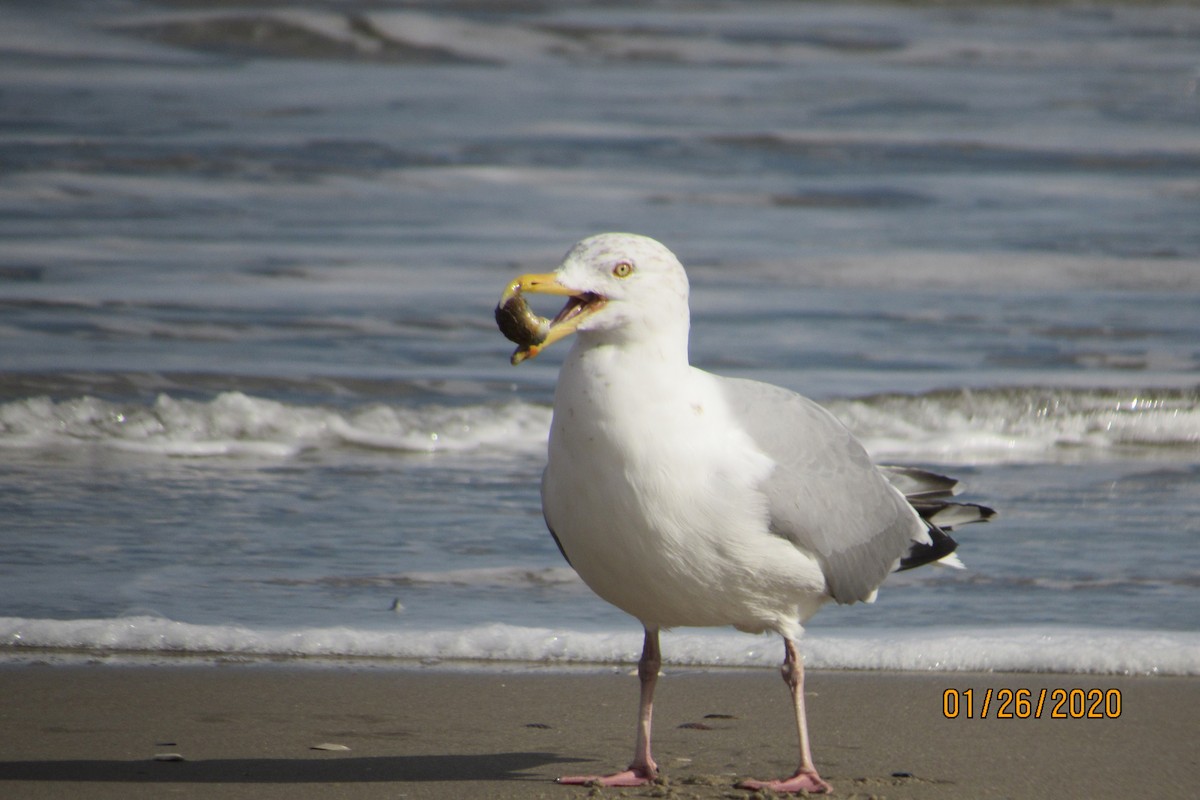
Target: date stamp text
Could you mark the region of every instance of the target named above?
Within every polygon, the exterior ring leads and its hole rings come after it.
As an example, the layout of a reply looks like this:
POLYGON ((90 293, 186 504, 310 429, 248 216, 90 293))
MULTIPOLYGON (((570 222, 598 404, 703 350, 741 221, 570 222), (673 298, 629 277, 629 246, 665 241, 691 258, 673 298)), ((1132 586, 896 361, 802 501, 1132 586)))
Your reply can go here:
POLYGON ((1027 689, 989 688, 980 690, 948 688, 942 693, 942 715, 947 719, 1113 719, 1120 718, 1122 711, 1122 694, 1120 689, 1080 688, 1027 689))

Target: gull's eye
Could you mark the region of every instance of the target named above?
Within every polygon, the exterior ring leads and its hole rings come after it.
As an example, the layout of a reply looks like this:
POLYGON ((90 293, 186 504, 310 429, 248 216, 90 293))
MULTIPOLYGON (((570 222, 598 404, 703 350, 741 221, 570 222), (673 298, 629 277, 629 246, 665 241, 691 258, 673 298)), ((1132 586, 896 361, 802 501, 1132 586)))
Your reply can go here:
POLYGON ((634 267, 632 263, 628 261, 620 261, 612 268, 612 273, 615 277, 623 279, 634 273, 634 267))

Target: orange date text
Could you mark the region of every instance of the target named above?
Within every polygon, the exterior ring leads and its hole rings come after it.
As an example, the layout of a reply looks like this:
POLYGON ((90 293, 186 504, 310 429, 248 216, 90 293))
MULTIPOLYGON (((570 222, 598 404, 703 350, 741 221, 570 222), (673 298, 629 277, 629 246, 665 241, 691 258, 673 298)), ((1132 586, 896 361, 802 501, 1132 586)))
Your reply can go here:
POLYGON ((964 689, 948 688, 942 694, 942 714, 947 719, 1114 719, 1121 717, 1122 711, 1122 694, 1120 689, 1080 688, 1011 689, 1007 688, 964 689))

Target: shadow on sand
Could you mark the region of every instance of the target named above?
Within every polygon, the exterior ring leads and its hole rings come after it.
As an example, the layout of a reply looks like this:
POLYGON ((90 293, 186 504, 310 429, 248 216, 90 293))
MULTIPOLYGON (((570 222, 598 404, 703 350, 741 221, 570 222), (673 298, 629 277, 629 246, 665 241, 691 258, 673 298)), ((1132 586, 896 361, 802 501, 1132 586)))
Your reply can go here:
POLYGON ((219 759, 175 762, 99 760, 57 760, 0 762, 0 781, 109 782, 149 783, 270 783, 293 784, 320 783, 531 780, 523 771, 546 765, 573 762, 550 753, 530 752, 513 752, 475 755, 431 755, 306 759, 219 759))

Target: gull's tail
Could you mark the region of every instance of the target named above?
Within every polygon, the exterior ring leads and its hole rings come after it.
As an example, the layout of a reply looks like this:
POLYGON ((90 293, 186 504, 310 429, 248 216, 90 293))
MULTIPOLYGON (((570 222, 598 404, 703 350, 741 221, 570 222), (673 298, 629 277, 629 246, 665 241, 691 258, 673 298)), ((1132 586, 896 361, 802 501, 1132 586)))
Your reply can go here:
POLYGON ((931 540, 930 544, 914 543, 909 552, 900 562, 899 571, 934 562, 947 566, 962 568, 963 564, 954 553, 958 543, 946 533, 965 524, 987 521, 997 513, 992 509, 979 504, 954 502, 950 500, 959 490, 959 482, 952 478, 916 468, 889 465, 879 467, 894 487, 898 489, 927 524, 931 540))

